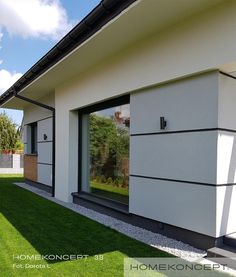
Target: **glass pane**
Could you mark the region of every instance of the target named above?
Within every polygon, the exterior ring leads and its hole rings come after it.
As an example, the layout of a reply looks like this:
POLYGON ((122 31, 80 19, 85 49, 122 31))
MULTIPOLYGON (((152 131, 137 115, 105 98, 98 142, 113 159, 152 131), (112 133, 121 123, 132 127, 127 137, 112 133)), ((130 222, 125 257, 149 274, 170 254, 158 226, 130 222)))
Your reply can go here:
POLYGON ((37 152, 37 123, 33 123, 32 125, 31 123, 31 154, 36 154, 37 152))
POLYGON ((102 110, 89 114, 88 124, 89 126, 88 130, 89 152, 89 191, 95 195, 107 198, 124 203, 128 204, 129 176, 129 139, 130 117, 130 108, 129 104, 119 106, 102 110))

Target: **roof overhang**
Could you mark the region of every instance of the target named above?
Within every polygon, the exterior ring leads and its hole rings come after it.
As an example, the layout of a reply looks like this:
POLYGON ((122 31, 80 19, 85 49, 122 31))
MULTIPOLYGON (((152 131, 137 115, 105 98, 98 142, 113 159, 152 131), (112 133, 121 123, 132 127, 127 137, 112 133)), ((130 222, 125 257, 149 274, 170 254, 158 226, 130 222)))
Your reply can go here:
POLYGON ((173 0, 149 0, 115 1, 106 0, 101 2, 90 14, 69 33, 19 80, 8 90, 0 97, 0 105, 5 108, 22 109, 28 104, 14 97, 15 92, 35 100, 55 91, 56 87, 68 80, 83 73, 87 69, 97 64, 101 61, 129 45, 163 29, 181 20, 221 2, 223 0, 179 0, 178 5, 174 5, 173 0), (82 33, 81 42, 76 37, 76 33, 79 38, 82 33), (68 48, 68 44, 74 47, 68 48), (114 6, 115 2, 120 4, 114 6))

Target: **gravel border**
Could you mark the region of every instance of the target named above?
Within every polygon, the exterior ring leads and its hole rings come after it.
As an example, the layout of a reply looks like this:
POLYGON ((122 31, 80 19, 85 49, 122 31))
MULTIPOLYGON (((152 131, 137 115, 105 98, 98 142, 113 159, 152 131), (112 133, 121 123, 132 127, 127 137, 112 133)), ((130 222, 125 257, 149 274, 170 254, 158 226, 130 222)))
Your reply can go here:
POLYGON ((130 224, 109 216, 84 207, 77 204, 64 202, 57 199, 53 197, 49 193, 24 183, 15 183, 17 186, 30 191, 36 194, 49 200, 65 207, 91 219, 109 227, 118 231, 130 237, 154 247, 189 261, 199 261, 207 255, 206 251, 201 250, 177 240, 164 236, 130 224))

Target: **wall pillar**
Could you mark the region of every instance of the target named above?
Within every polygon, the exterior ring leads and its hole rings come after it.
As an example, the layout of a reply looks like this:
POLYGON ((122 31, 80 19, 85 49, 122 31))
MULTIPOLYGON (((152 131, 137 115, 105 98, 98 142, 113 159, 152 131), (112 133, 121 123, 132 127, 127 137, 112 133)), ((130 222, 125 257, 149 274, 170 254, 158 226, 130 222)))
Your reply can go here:
POLYGON ((221 236, 235 232, 236 232, 236 80, 223 74, 219 74, 218 117, 218 128, 219 126, 217 145, 217 178, 216 201, 216 230, 217 236, 221 236))
POLYGON ((55 186, 55 197, 60 200, 67 202, 72 202, 72 198, 71 193, 77 191, 78 183, 77 185, 78 175, 78 113, 75 111, 67 111, 59 107, 56 107, 56 163, 55 186))

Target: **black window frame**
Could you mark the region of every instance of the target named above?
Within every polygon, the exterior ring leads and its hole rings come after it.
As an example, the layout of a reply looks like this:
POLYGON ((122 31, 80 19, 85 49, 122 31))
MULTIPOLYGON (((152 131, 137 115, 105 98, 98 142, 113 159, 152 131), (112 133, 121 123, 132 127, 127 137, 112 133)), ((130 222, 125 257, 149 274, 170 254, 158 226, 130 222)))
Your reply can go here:
POLYGON ((78 118, 79 116, 78 125, 78 175, 78 193, 82 192, 82 149, 83 145, 82 138, 82 124, 83 126, 82 119, 83 115, 102 110, 109 108, 115 107, 121 105, 130 104, 130 95, 126 95, 112 99, 107 100, 82 108, 78 110, 78 118))
POLYGON ((30 145, 30 154, 34 154, 37 155, 38 153, 37 137, 37 122, 35 122, 30 124, 30 130, 31 134, 30 132, 31 137, 30 135, 31 140, 30 145))

